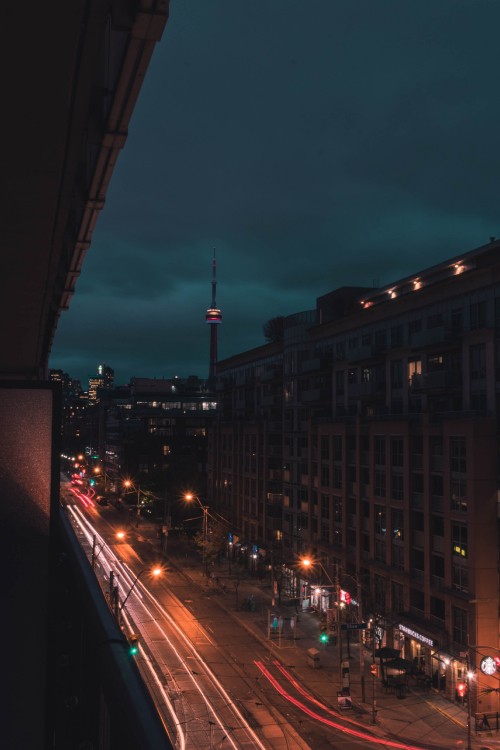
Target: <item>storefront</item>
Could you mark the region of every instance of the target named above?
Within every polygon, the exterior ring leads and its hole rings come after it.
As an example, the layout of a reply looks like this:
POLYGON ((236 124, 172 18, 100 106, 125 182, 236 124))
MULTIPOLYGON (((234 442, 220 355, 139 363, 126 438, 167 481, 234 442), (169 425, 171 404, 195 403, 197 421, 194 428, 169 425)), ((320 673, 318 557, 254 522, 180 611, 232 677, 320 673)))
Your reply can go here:
POLYGON ((444 650, 439 647, 439 643, 432 633, 400 622, 394 629, 394 647, 400 650, 402 657, 414 664, 415 675, 427 676, 433 688, 452 700, 456 699, 456 687, 457 683, 465 672, 465 663, 454 658, 444 650))

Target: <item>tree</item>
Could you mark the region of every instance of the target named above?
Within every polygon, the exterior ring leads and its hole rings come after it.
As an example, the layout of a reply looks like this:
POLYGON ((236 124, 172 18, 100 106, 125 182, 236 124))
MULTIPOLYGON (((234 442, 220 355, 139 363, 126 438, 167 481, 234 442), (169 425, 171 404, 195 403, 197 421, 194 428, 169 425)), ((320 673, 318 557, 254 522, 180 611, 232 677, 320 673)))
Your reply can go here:
POLYGON ((269 343, 279 342, 283 340, 284 334, 284 323, 285 319, 284 316, 278 316, 268 320, 263 326, 263 330, 264 336, 269 343))
POLYGON ((198 532, 194 538, 195 544, 203 551, 204 549, 205 563, 208 566, 212 562, 219 559, 222 553, 226 550, 228 537, 227 534, 227 528, 224 524, 209 516, 207 535, 206 541, 202 532, 198 532))

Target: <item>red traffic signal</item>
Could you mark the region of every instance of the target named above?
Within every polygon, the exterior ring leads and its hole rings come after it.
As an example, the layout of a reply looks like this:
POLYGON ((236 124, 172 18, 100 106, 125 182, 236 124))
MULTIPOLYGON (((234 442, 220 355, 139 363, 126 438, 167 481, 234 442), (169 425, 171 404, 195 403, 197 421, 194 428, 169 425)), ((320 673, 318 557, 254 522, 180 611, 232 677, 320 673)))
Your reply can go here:
POLYGON ((465 696, 467 690, 467 686, 465 682, 461 681, 459 681, 456 686, 456 690, 459 697, 462 698, 465 696))
POLYGON ((370 671, 373 676, 377 676, 377 665, 374 663, 372 663, 370 667, 370 671))

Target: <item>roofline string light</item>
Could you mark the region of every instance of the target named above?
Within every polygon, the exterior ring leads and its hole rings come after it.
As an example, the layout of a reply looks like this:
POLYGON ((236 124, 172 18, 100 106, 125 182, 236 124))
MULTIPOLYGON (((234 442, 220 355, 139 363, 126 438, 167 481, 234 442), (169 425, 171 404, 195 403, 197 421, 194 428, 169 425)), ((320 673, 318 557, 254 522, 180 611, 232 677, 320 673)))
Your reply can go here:
POLYGON ((476 266, 472 263, 467 264, 462 261, 458 261, 434 271, 428 275, 425 279, 421 276, 408 280, 404 280, 397 286, 393 286, 389 288, 377 290, 370 299, 364 299, 360 300, 360 304, 363 309, 368 309, 390 299, 395 299, 403 295, 416 291, 423 289, 422 288, 473 269, 476 266))

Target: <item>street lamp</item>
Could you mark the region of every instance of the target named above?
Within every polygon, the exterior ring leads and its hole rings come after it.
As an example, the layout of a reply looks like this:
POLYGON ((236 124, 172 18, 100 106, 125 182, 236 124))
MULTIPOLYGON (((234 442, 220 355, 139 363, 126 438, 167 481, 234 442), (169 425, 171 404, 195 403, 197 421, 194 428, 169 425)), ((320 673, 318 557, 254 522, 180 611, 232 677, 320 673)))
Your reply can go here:
MULTIPOLYGON (((139 525, 140 509, 140 495, 141 491, 139 485, 135 486, 133 482, 127 479, 123 483, 124 487, 131 488, 131 492, 137 492, 136 518, 136 527, 140 526, 139 525)), ((124 494, 130 494, 129 492, 124 494)))
POLYGON ((153 568, 148 567, 141 570, 137 575, 134 580, 119 609, 119 614, 122 611, 130 595, 134 589, 137 583, 141 577, 144 573, 148 572, 155 578, 159 577, 163 572, 161 567, 157 566, 153 568))
POLYGON ((208 574, 206 562, 206 550, 208 539, 208 506, 204 505, 203 504, 198 496, 191 492, 184 493, 184 501, 190 502, 194 500, 198 503, 201 508, 203 512, 203 547, 202 552, 203 568, 205 576, 209 575, 208 574))

